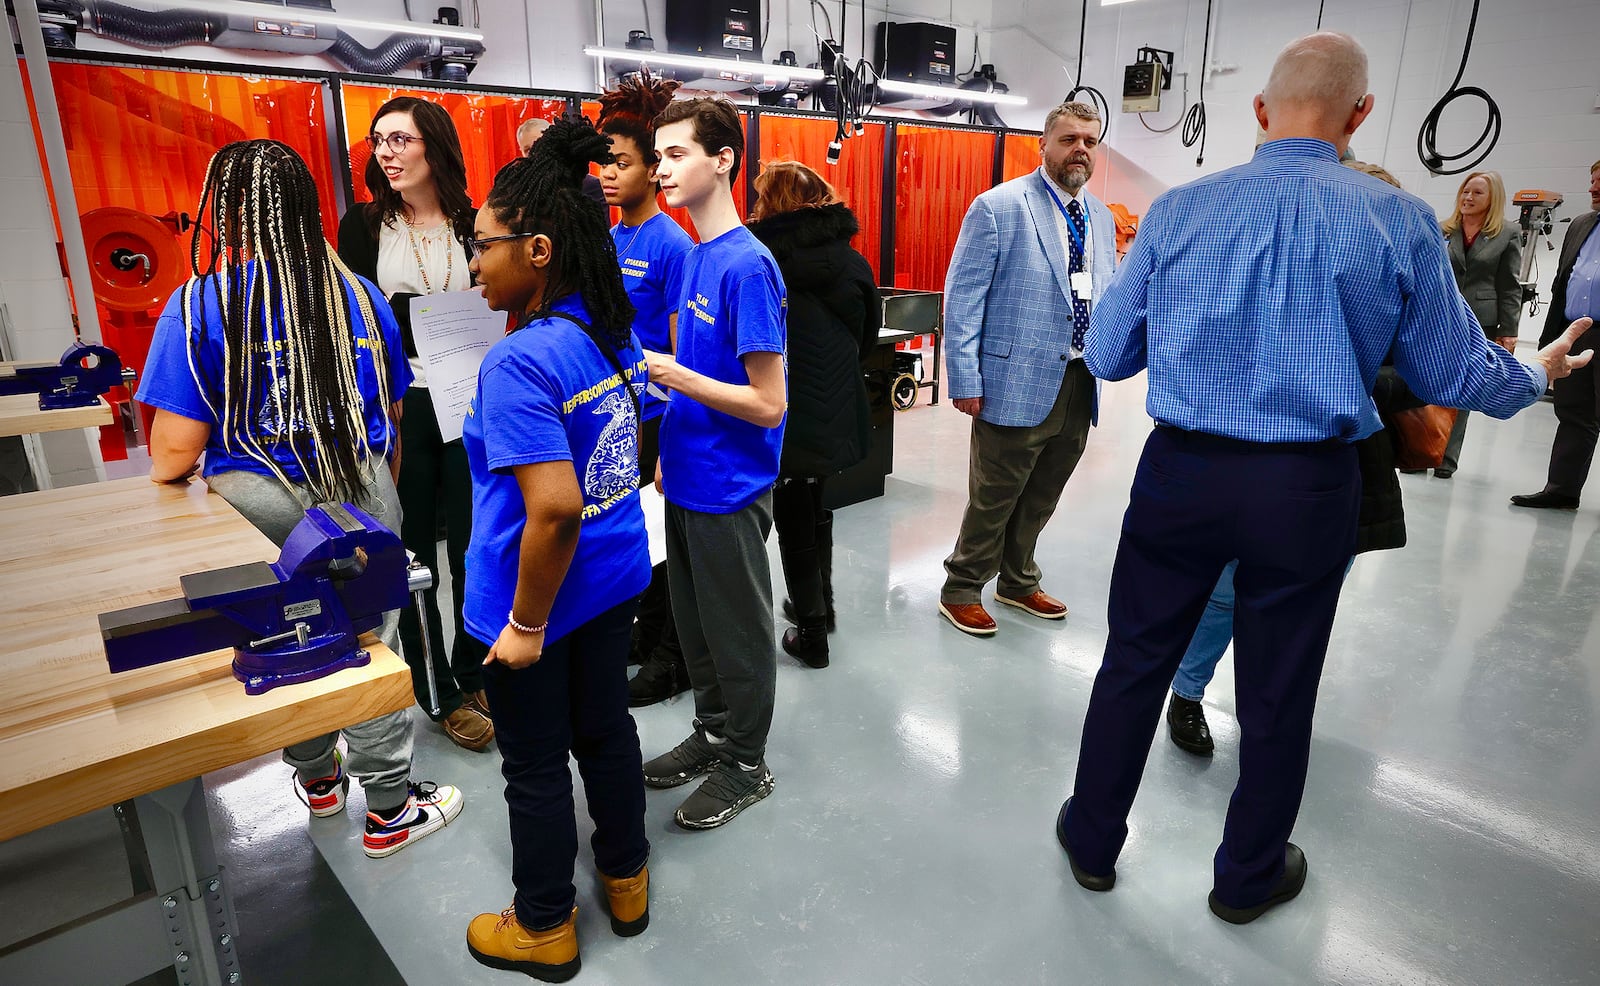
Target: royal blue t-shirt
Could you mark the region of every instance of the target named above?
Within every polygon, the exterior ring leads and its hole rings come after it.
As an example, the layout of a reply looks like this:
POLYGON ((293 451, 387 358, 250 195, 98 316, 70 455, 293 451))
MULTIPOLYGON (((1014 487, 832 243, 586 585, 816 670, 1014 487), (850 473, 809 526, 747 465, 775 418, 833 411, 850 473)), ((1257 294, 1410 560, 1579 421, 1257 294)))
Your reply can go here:
MULTIPOLYGON (((748 385, 750 381, 741 358, 749 353, 785 351, 786 291, 777 264, 765 246, 742 225, 690 250, 684 263, 683 302, 678 311, 678 363, 703 375, 730 384, 748 385)), ((659 437, 664 494, 667 500, 683 508, 706 513, 732 513, 750 504, 774 486, 779 468, 784 424, 768 429, 712 409, 678 392, 670 400, 659 437)))
MULTIPOLYGON (((271 476, 272 470, 236 444, 229 448, 220 425, 226 382, 223 318, 216 282, 209 276, 194 280, 174 293, 157 322, 137 396, 139 402, 212 425, 205 451, 204 477, 239 469, 271 476), (190 291, 196 321, 194 339, 189 338, 183 321, 183 292, 190 291)), ((370 329, 362 320, 358 292, 365 289, 384 344, 390 401, 399 401, 413 380, 393 313, 381 292, 367 280, 354 275, 344 283, 355 343, 356 380, 363 399, 362 413, 369 446, 374 453, 387 454, 397 430, 391 425, 388 407, 380 400, 379 381, 368 342, 370 329)), ((305 482, 305 476, 287 440, 290 427, 283 412, 289 385, 287 366, 276 367, 283 340, 282 326, 275 320, 268 326, 270 339, 261 340, 254 349, 256 392, 250 396, 245 424, 251 436, 293 482, 305 482)), ((235 275, 254 280, 257 266, 252 262, 235 269, 235 275)), ((302 442, 302 450, 309 450, 309 442, 302 442)))
MULTIPOLYGON (((645 349, 663 353, 672 353, 669 319, 683 301, 681 290, 684 258, 694 244, 688 234, 667 214, 660 212, 635 228, 619 223, 611 229, 628 297, 637 312, 632 328, 645 349)), ((641 398, 642 419, 650 420, 664 413, 666 402, 646 392, 641 398)))
MULTIPOLYGON (((554 642, 609 609, 643 592, 650 580, 648 544, 638 489, 638 426, 627 386, 585 330, 561 317, 550 317, 529 323, 492 347, 480 367, 477 390, 464 423, 463 439, 473 483, 472 535, 467 553, 463 618, 468 633, 491 645, 506 626, 517 583, 521 540, 528 516, 512 467, 555 461, 572 461, 584 502, 578 546, 549 614, 545 642, 554 642)), ((635 386, 642 385, 647 370, 636 338, 617 358, 635 386)), ((571 295, 551 307, 587 322, 589 317, 579 296, 571 295)))

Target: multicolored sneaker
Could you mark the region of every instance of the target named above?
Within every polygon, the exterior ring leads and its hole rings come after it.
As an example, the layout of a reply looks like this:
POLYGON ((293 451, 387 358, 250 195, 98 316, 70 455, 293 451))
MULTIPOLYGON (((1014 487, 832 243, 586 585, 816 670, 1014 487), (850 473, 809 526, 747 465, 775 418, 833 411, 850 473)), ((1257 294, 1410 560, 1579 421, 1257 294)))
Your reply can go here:
POLYGON ((387 818, 371 811, 367 813, 363 843, 366 856, 380 858, 390 855, 423 838, 452 821, 459 815, 465 801, 459 790, 452 786, 440 786, 427 781, 411 784, 406 804, 387 818))
POLYGON ((327 817, 338 814, 344 810, 349 783, 349 778, 342 768, 342 757, 336 748, 334 754, 334 769, 332 774, 309 782, 301 781, 296 776, 296 782, 305 795, 304 800, 314 817, 327 817))

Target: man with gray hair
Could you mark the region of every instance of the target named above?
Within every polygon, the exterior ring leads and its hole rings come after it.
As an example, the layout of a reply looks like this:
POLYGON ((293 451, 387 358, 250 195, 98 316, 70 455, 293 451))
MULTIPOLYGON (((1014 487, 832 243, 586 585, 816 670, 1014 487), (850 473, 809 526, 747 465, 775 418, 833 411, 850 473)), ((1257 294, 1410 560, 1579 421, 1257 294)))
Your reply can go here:
POLYGON ((1076 880, 1088 890, 1108 891, 1166 691, 1222 569, 1236 559, 1234 633, 1240 772, 1215 860, 1210 908, 1220 919, 1242 924, 1298 894, 1307 874, 1305 855, 1289 841, 1304 790, 1316 693, 1342 582, 1355 547, 1360 487, 1354 443, 1381 428, 1370 394, 1385 354, 1421 400, 1507 418, 1536 401, 1548 383, 1589 362, 1567 354, 1590 320, 1581 318, 1526 366, 1487 340, 1455 284, 1432 209, 1420 200, 1338 162, 1352 135, 1372 110, 1364 51, 1346 34, 1319 33, 1293 41, 1280 55, 1254 111, 1268 137, 1251 162, 1167 192, 1150 207, 1120 272, 1095 309, 1085 357, 1096 377, 1120 381, 1148 368, 1148 412, 1156 422, 1136 472, 1111 579, 1106 650, 1086 712, 1074 789, 1056 818, 1056 833, 1076 880))
POLYGON ((1096 410, 1097 386, 1082 358, 1091 305, 1115 271, 1115 227, 1109 210, 1085 188, 1093 171, 1102 122, 1092 106, 1071 101, 1050 111, 1040 143, 1041 167, 978 196, 965 215, 945 283, 944 346, 949 393, 956 408, 973 417, 969 461, 969 499, 955 548, 945 563, 947 574, 938 609, 957 629, 975 636, 992 635, 998 627, 981 603, 982 588, 998 574, 996 600, 1040 619, 1063 620, 1068 608, 1042 590, 1034 556, 1037 541, 1083 451, 1096 410))
MULTIPOLYGON (((516 138, 521 155, 525 157, 529 154, 533 146, 550 126, 550 121, 535 117, 522 121, 516 131, 516 138)), ((607 205, 599 178, 591 174, 583 178, 582 191, 587 198, 603 207, 607 205)))

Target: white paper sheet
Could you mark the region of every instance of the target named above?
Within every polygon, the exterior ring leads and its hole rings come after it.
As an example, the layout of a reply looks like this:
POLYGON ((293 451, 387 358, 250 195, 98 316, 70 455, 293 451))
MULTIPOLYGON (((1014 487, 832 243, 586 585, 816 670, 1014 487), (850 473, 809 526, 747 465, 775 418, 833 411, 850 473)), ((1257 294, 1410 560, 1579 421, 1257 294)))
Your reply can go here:
POLYGON ((415 297, 411 301, 411 321, 413 337, 419 357, 423 362, 443 441, 459 440, 468 405, 475 393, 479 368, 488 349, 505 336, 506 314, 491 310, 477 289, 415 297))

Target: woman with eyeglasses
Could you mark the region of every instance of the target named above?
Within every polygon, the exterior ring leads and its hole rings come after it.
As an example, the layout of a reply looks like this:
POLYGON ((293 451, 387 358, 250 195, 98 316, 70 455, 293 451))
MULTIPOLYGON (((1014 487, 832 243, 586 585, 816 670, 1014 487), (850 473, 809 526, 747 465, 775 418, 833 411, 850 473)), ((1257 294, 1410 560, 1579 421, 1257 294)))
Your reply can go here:
POLYGON ((629 937, 648 925, 649 844, 644 825, 645 798, 638 733, 628 705, 627 664, 631 623, 651 570, 639 491, 639 400, 646 368, 605 216, 580 191, 589 162, 610 163, 607 140, 585 120, 555 122, 525 157, 503 167, 476 221, 473 268, 491 309, 513 313, 519 326, 485 355, 463 431, 474 484, 474 527, 467 560, 466 630, 489 647, 485 678, 497 729, 510 819, 513 903, 502 912, 477 915, 467 929, 469 952, 482 963, 555 983, 570 979, 580 968, 573 878, 578 841, 569 757, 577 760, 594 829, 591 843, 614 933, 629 937))
POLYGON ((422 632, 429 634, 439 703, 437 719, 450 740, 469 750, 483 750, 494 737, 480 671, 484 651, 461 628, 464 558, 471 527, 471 481, 461 442, 444 443, 422 363, 417 356, 410 325, 410 304, 413 297, 468 289, 472 284, 468 247, 475 211, 468 194, 464 162, 457 131, 447 111, 435 103, 412 97, 398 97, 383 104, 374 116, 366 141, 372 152, 363 176, 372 201, 350 209, 340 222, 338 254, 352 270, 377 284, 393 308, 416 382, 404 397, 400 439, 405 458, 397 483, 403 513, 401 534, 404 544, 443 581, 436 545, 442 513, 456 631, 452 648, 446 651, 435 589, 427 590, 425 623, 411 607, 403 612, 400 627, 402 649, 411 668, 415 696, 421 708, 430 709, 422 632))

